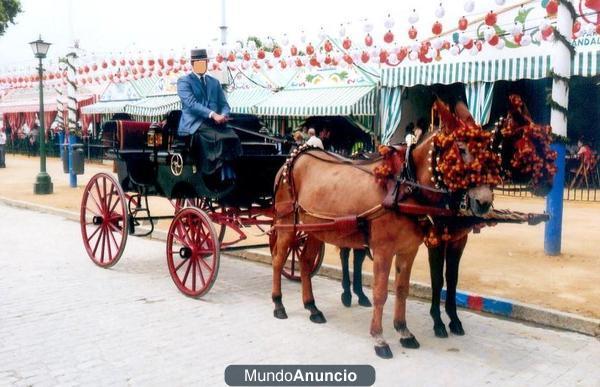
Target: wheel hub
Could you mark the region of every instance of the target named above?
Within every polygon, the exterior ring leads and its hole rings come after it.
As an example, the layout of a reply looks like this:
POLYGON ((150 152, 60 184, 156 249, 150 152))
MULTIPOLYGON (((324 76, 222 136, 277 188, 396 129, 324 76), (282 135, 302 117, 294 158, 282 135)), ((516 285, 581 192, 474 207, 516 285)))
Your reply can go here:
POLYGON ((181 258, 185 259, 189 259, 192 255, 192 249, 191 249, 188 247, 182 247, 180 250, 179 255, 180 253, 181 258))
POLYGON ((100 216, 94 216, 92 219, 92 223, 95 225, 101 225, 103 222, 103 218, 100 216))

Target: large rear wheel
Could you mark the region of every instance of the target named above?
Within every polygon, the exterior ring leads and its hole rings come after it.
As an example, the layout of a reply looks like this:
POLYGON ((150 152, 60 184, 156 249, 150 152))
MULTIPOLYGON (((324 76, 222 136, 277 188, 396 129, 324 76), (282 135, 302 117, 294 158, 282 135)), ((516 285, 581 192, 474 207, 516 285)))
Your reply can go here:
POLYGON ((84 190, 80 211, 80 219, 81 229, 84 245, 89 256, 96 265, 106 268, 116 265, 122 254, 126 244, 128 232, 128 215, 126 207, 127 204, 123 190, 113 177, 105 173, 98 173, 90 179, 84 190))
POLYGON ((170 274, 178 289, 187 296, 197 298, 202 296, 210 290, 216 279, 219 267, 220 248, 216 231, 210 218, 206 213, 195 207, 186 207, 177 212, 168 231, 167 246, 167 262, 170 274))

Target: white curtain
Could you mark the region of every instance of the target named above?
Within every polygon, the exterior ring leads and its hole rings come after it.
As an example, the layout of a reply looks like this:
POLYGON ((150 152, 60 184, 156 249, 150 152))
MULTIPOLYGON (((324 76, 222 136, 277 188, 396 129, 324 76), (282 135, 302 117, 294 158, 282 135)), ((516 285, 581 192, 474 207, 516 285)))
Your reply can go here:
POLYGON ((404 87, 382 87, 381 90, 380 106, 381 122, 381 144, 388 144, 395 132, 401 120, 401 111, 402 107, 401 100, 404 87))
POLYGON ((490 118, 493 97, 494 83, 492 82, 473 82, 465 85, 466 98, 469 111, 475 120, 480 125, 486 125, 490 118))

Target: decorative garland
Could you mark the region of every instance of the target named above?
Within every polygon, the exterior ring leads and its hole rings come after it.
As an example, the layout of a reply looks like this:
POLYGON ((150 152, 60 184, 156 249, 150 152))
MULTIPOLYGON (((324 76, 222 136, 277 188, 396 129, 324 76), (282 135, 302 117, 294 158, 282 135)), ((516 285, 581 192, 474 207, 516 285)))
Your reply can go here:
POLYGON ((395 151, 393 147, 385 145, 379 145, 378 150, 379 154, 383 157, 383 163, 374 169, 374 173, 376 180, 379 185, 384 186, 387 184, 387 180, 394 177, 397 172, 393 162, 392 156, 395 151))
POLYGON ((545 184, 551 184, 556 171, 555 161, 558 154, 549 147, 552 142, 551 129, 550 125, 539 125, 534 123, 528 113, 520 95, 512 94, 509 98, 510 109, 506 119, 502 120, 500 132, 506 142, 503 151, 508 163, 509 173, 511 169, 516 178, 529 179, 535 189, 545 184), (509 152, 513 152, 511 157, 509 152))
POLYGON ((546 103, 552 108, 550 109, 556 110, 563 114, 563 115, 566 119, 568 116, 568 109, 561 105, 553 99, 551 93, 547 94, 547 99, 546 103))
POLYGON ((491 151, 491 133, 484 131, 472 118, 464 120, 452 113, 447 105, 438 99, 434 105, 440 119, 440 130, 433 139, 434 152, 440 156, 436 157, 437 165, 434 170, 442 174, 436 178, 452 191, 468 189, 470 187, 487 184, 493 187, 500 183, 500 157, 495 153, 491 151), (471 158, 468 162, 463 155, 467 151, 471 158), (464 144, 462 150, 460 143, 464 144))

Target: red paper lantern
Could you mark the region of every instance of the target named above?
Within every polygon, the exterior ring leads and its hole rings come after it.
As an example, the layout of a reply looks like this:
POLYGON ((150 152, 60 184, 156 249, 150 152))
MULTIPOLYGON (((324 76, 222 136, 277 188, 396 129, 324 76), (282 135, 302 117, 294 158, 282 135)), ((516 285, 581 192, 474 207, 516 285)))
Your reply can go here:
POLYGON ((131 58, 128 62, 130 66, 133 66, 135 63, 136 62, 132 59, 131 58))
POLYGON ((250 54, 246 51, 245 51, 243 55, 243 59, 246 61, 249 61, 251 58, 250 54))
POLYGON ((120 59, 120 62, 119 62, 121 66, 124 66, 126 63, 125 59, 120 59))
POLYGON ((497 15, 492 11, 490 11, 485 17, 485 24, 489 26, 494 26, 497 22, 497 15))
POLYGON ((314 53, 314 48, 311 43, 309 43, 306 48, 306 51, 307 55, 313 55, 314 53))
POLYGON ((234 62, 236 59, 236 57, 233 51, 231 52, 230 52, 227 58, 228 61, 230 62, 234 62))
POLYGON ((408 32, 408 34, 409 38, 413 40, 416 39, 417 35, 417 31, 415 27, 413 26, 412 25, 408 32))
POLYGON ((432 33, 435 35, 440 35, 442 32, 442 24, 438 21, 437 21, 433 24, 432 29, 432 33))
POLYGON ((342 47, 347 50, 350 49, 352 44, 351 40, 347 37, 343 40, 342 47))
POLYGON ((303 66, 303 64, 301 58, 297 57, 299 58, 296 58, 295 63, 297 67, 299 67, 303 66))
POLYGON ((217 63, 221 63, 224 59, 222 55, 220 53, 216 56, 215 60, 217 63))
POLYGON ((97 71, 98 67, 97 64, 93 63, 91 68, 93 71, 97 71))
POLYGON ((310 63, 311 66, 316 67, 320 67, 320 64, 316 57, 317 56, 312 56, 309 63, 310 63))
POLYGON ((285 69, 287 66, 287 64, 285 60, 280 60, 280 65, 282 69, 285 69))
POLYGON ((575 34, 578 33, 581 29, 581 23, 578 21, 576 21, 573 25, 572 31, 574 35, 575 34))
POLYGON ((384 38, 383 38, 386 43, 392 43, 394 39, 394 36, 390 29, 384 36, 384 38))
POLYGON ((369 54, 365 51, 363 51, 361 55, 361 60, 363 63, 367 63, 368 62, 370 58, 369 54))
POLYGON ((515 43, 520 45, 521 44, 521 40, 523 36, 522 32, 521 34, 515 35, 514 37, 514 41, 515 43))
POLYGON ((89 73, 90 68, 88 68, 90 67, 86 65, 83 67, 83 71, 86 73, 89 73))
POLYGON ((548 16, 552 17, 556 15, 558 11, 558 2, 555 0, 551 0, 547 3, 546 7, 546 11, 548 16))
POLYGON ((261 48, 260 50, 259 48, 257 55, 258 59, 264 59, 266 55, 264 50, 261 48))
POLYGON ((325 64, 330 65, 332 63, 332 59, 330 55, 329 54, 325 57, 324 62, 325 64))
POLYGON ((292 56, 296 56, 298 54, 298 50, 296 46, 294 45, 293 44, 290 48, 291 57, 292 56))
POLYGON ((543 39, 548 39, 553 33, 553 29, 551 26, 547 26, 549 27, 544 28, 541 32, 543 39))
POLYGON ((170 68, 171 67, 174 65, 174 59, 172 58, 168 58, 167 60, 167 64, 170 68))
POLYGON ((371 45, 372 47, 373 41, 373 40, 370 34, 367 34, 364 41, 366 46, 370 47, 371 45))
POLYGON ((281 55, 281 48, 279 47, 275 47, 273 51, 273 55, 275 58, 279 58, 281 55))
POLYGON ((398 52, 396 56, 399 62, 401 62, 405 59, 408 54, 408 52, 407 48, 403 47, 398 51, 398 52))
POLYGON ((331 42, 328 39, 324 44, 324 48, 327 53, 331 52, 333 50, 333 46, 331 42))
POLYGON ((387 63, 388 61, 389 54, 388 53, 385 49, 382 49, 379 54, 379 59, 381 63, 387 63))
POLYGON ((468 21, 464 16, 460 18, 458 24, 458 29, 462 31, 466 30, 468 27, 468 21))
POLYGON ((348 64, 353 64, 353 59, 350 55, 346 54, 343 56, 343 60, 348 64))
POLYGON ((498 35, 494 34, 493 37, 492 35, 488 41, 488 43, 492 46, 496 46, 498 44, 499 40, 499 39, 498 35))
POLYGON ((103 61, 102 64, 102 68, 105 69, 108 67, 108 63, 105 61, 103 61))

